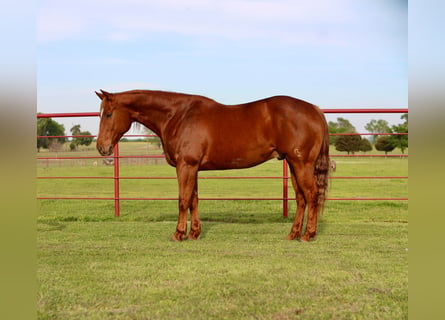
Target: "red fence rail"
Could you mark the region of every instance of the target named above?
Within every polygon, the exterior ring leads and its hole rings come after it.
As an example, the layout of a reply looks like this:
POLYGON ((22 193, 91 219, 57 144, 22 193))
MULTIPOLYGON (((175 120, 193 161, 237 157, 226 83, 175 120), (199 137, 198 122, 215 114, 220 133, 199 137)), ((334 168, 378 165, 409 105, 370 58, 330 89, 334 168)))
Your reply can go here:
MULTIPOLYGON (((134 156, 121 156, 119 153, 119 144, 115 145, 113 157, 92 156, 82 157, 77 156, 67 157, 37 157, 37 160, 53 160, 76 159, 94 159, 113 158, 114 171, 112 177, 68 176, 38 176, 37 179, 109 179, 114 181, 114 197, 59 197, 53 196, 37 197, 37 199, 42 200, 114 200, 115 216, 120 217, 120 201, 125 200, 177 200, 177 198, 163 198, 159 197, 151 198, 133 198, 120 196, 120 180, 125 179, 176 179, 176 177, 126 177, 120 175, 119 160, 125 158, 142 158, 163 159, 164 155, 134 156)), ((199 177, 199 179, 282 179, 282 197, 267 198, 263 197, 254 198, 250 197, 200 198, 200 200, 273 200, 282 201, 283 205, 283 216, 288 217, 288 201, 296 198, 290 198, 288 193, 289 185, 289 175, 287 162, 283 159, 283 164, 282 175, 272 177, 268 176, 258 177, 251 176, 245 177, 235 177, 231 176, 217 177, 199 177)), ((371 113, 408 113, 408 109, 404 108, 390 109, 369 109, 322 109, 324 113, 354 113, 358 114, 371 113)), ((37 118, 89 117, 99 117, 99 112, 84 112, 82 113, 41 113, 37 114, 37 118)), ((344 201, 367 200, 408 200, 408 197, 392 197, 388 198, 376 197, 355 197, 351 198, 329 198, 328 200, 344 201)), ((331 176, 330 179, 408 179, 408 176, 361 176, 343 177, 331 176)), ((330 157, 407 157, 409 156, 404 154, 394 155, 347 155, 335 154, 330 157)), ((333 135, 406 135, 409 133, 350 133, 348 134, 330 134, 333 135)), ((87 137, 97 137, 94 135, 72 135, 70 136, 37 136, 37 138, 64 138, 87 137)), ((152 137, 156 135, 125 135, 125 137, 152 137)))

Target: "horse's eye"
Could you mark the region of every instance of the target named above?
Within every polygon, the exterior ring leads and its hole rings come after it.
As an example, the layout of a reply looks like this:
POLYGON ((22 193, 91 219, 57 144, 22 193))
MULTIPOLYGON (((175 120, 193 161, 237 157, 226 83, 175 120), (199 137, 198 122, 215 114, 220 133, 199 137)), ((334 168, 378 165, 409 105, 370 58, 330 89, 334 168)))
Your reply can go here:
POLYGON ((112 115, 112 113, 107 113, 106 116, 108 118, 110 118, 112 115))

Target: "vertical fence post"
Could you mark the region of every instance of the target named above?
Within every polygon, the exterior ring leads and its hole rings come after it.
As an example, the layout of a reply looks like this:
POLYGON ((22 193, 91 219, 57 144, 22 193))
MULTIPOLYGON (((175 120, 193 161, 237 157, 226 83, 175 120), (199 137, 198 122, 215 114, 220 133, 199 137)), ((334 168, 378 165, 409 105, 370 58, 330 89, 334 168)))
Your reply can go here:
POLYGON ((285 158, 283 161, 283 217, 287 218, 288 216, 288 164, 285 158))
POLYGON ((119 217, 120 215, 120 202, 119 181, 119 150, 118 143, 117 143, 114 148, 114 189, 115 209, 115 217, 119 217))

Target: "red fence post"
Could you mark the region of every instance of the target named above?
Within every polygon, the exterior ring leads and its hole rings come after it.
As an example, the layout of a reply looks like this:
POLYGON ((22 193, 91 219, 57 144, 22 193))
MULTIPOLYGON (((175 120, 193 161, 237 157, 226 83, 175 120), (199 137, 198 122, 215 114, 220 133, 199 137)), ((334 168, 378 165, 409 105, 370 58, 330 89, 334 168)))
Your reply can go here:
POLYGON ((288 165, 286 159, 284 159, 283 162, 283 217, 287 218, 288 216, 288 165))
POLYGON ((115 209, 115 217, 119 217, 120 215, 120 202, 119 181, 119 152, 118 143, 117 143, 114 148, 114 189, 115 209))

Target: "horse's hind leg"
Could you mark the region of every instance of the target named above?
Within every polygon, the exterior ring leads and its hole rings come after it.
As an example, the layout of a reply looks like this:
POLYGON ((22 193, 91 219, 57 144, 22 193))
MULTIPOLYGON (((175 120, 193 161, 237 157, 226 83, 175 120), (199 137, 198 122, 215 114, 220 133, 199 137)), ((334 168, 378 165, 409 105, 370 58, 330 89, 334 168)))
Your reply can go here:
MULTIPOLYGON (((296 161, 288 160, 291 164, 294 169, 297 182, 300 193, 302 192, 308 206, 308 211, 306 229, 305 233, 301 239, 303 241, 308 241, 316 236, 317 223, 318 217, 318 201, 317 197, 318 193, 318 188, 316 184, 313 165, 307 161, 296 161)), ((297 215, 296 221, 297 223, 303 220, 303 217, 297 215)), ((304 216, 304 212, 300 214, 304 216)))
POLYGON ((302 192, 299 188, 297 182, 295 170, 294 170, 292 165, 289 162, 289 167, 291 172, 292 184, 295 191, 297 204, 297 208, 296 212, 295 219, 290 232, 286 239, 289 240, 293 240, 301 237, 303 223, 304 215, 306 207, 306 201, 302 192))
POLYGON ((192 196, 192 199, 190 207, 191 219, 191 229, 188 235, 188 239, 195 240, 199 238, 201 231, 201 223, 199 218, 198 205, 198 185, 197 181, 196 181, 192 196))

